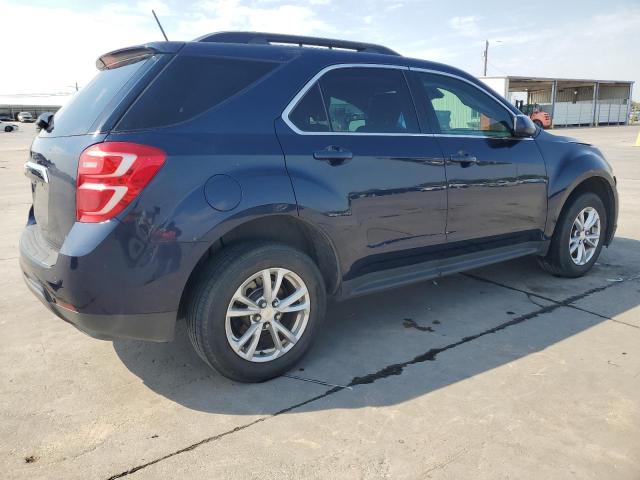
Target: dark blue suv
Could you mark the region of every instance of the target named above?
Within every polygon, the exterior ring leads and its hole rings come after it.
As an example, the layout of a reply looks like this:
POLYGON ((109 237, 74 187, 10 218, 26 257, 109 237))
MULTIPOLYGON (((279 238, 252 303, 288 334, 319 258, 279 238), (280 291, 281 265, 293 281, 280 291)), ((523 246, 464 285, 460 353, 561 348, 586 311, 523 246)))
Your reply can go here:
POLYGON ((160 42, 113 51, 97 59, 98 75, 59 112, 39 119, 40 133, 34 141, 24 171, 30 179, 34 202, 20 243, 21 263, 27 285, 54 313, 94 337, 171 341, 177 319, 185 318, 191 341, 201 358, 227 376, 240 381, 262 381, 287 371, 303 356, 321 327, 327 294, 340 298, 375 292, 526 255, 538 256, 543 267, 555 276, 576 277, 587 272, 614 235, 618 208, 615 177, 600 151, 593 146, 543 132, 505 100, 470 75, 449 66, 403 57, 382 46, 316 38, 254 33, 230 32, 205 36, 193 42, 160 42))

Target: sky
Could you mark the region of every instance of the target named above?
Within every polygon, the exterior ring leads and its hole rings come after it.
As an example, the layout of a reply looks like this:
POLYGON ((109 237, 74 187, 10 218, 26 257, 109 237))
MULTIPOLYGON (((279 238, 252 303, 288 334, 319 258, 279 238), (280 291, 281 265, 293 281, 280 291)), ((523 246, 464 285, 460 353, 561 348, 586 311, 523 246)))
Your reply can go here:
POLYGON ((485 40, 489 40, 488 75, 521 75, 611 80, 635 80, 634 99, 640 101, 640 0, 539 0, 528 2, 461 0, 206 0, 76 1, 0 0, 2 24, 0 95, 68 93, 74 90, 76 82, 82 87, 96 74, 95 61, 99 55, 118 48, 163 39, 150 11, 155 9, 170 40, 190 40, 207 33, 232 30, 249 30, 321 36, 383 44, 404 55, 453 65, 478 76, 482 74, 482 52, 485 40))

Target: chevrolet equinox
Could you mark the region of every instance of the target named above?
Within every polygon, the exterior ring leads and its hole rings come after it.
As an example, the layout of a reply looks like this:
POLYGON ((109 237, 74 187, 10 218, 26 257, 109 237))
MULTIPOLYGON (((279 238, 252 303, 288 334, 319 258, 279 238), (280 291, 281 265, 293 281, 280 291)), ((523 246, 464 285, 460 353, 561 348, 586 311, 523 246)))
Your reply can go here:
POLYGON ((587 273, 614 235, 618 210, 615 176, 600 151, 593 146, 545 132, 498 94, 469 74, 446 65, 403 57, 384 46, 319 38, 244 32, 211 33, 192 42, 159 42, 112 51, 97 59, 98 75, 55 115, 43 115, 24 170, 31 183, 33 202, 20 243, 20 262, 27 285, 52 312, 93 337, 171 341, 177 319, 184 318, 192 345, 204 361, 231 379, 248 382, 267 380, 288 370, 303 356, 322 327, 327 296, 343 298, 372 293, 523 256, 536 255, 543 269, 556 276, 577 277, 587 273))

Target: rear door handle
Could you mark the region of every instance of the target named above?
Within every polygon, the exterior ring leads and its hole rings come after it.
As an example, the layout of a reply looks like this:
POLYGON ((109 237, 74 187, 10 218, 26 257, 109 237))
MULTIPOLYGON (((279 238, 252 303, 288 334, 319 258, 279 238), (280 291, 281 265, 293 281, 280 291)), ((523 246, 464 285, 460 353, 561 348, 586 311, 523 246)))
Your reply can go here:
POLYGON ((331 165, 338 165, 350 160, 353 158, 353 153, 350 151, 339 146, 328 146, 327 148, 314 152, 313 157, 318 160, 328 161, 331 165))
POLYGON ((468 167, 479 162, 476 157, 462 151, 458 153, 451 155, 449 160, 453 163, 459 163, 463 167, 468 167))

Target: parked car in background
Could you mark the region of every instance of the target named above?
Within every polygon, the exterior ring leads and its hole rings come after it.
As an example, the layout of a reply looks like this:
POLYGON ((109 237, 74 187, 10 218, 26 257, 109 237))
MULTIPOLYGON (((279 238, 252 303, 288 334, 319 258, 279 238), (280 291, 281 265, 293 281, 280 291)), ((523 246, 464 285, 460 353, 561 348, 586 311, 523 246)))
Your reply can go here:
POLYGON ((0 114, 0 121, 7 121, 9 122, 15 120, 8 114, 0 114))
POLYGON ((18 130, 18 125, 16 124, 7 122, 0 120, 0 131, 6 132, 10 132, 18 130))
POLYGON ((618 206, 615 177, 603 154, 594 146, 546 132, 470 74, 442 64, 403 57, 384 46, 298 36, 236 32, 208 35, 193 42, 158 42, 118 50, 99 57, 97 77, 50 119, 42 117, 42 128, 31 147, 24 171, 31 181, 33 202, 20 243, 20 262, 27 285, 40 300, 57 315, 97 338, 132 338, 153 341, 171 341, 177 319, 185 318, 190 341, 200 357, 225 375, 238 381, 263 381, 292 369, 321 331, 327 296, 345 298, 404 287, 408 284, 527 255, 536 256, 544 269, 556 276, 578 277, 588 272, 615 234, 618 206))
POLYGON ((23 123, 31 123, 35 121, 35 120, 31 113, 29 112, 19 112, 17 116, 17 120, 23 123))

